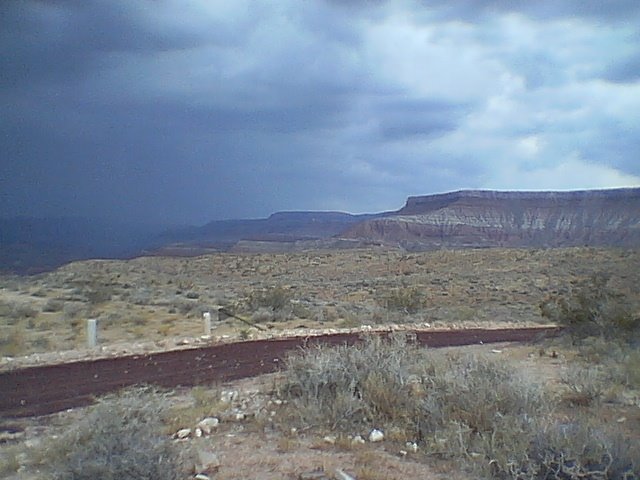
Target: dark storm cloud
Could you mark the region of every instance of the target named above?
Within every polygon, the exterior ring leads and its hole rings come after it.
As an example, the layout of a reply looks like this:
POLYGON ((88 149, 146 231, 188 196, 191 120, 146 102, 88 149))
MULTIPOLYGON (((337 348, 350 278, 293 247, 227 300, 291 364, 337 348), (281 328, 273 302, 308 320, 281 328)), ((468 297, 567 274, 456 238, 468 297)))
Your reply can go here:
POLYGON ((524 171, 536 173, 527 185, 535 187, 558 177, 555 166, 567 158, 579 166, 582 158, 604 167, 596 172, 602 187, 635 181, 640 172, 631 151, 640 136, 634 100, 638 44, 631 18, 638 15, 637 2, 616 2, 604 10, 595 2, 383 2, 284 1, 272 3, 159 0, 87 2, 4 1, 0 7, 0 163, 0 215, 75 215, 119 217, 149 221, 203 223, 214 218, 259 217, 281 209, 339 209, 357 212, 399 208, 407 195, 467 187, 503 187, 524 171))
POLYGON ((631 17, 640 14, 640 4, 634 0, 616 0, 612 1, 592 0, 540 0, 536 1, 524 0, 459 0, 454 2, 443 0, 431 0, 420 3, 426 9, 437 8, 439 13, 451 18, 458 18, 467 20, 478 19, 484 14, 506 13, 519 13, 539 19, 562 18, 575 18, 579 17, 588 19, 629 22, 631 17))
POLYGON ((116 0, 107 2, 7 1, 1 11, 0 43, 3 47, 3 67, 2 86, 23 86, 34 82, 43 83, 71 78, 92 70, 103 56, 119 52, 149 52, 193 46, 203 39, 195 33, 169 25, 163 30, 149 19, 159 4, 150 1, 130 2, 116 0))
POLYGON ((469 109, 463 106, 436 100, 422 101, 399 100, 388 102, 384 102, 378 106, 380 122, 379 129, 382 140, 401 140, 413 137, 424 137, 441 135, 456 128, 460 117, 469 109))

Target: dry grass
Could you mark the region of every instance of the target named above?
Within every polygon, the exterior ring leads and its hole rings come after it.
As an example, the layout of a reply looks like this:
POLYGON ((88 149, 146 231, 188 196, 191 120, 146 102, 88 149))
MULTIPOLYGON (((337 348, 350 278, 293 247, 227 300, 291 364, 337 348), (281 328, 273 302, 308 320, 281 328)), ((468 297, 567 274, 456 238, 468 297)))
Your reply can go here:
MULTIPOLYGON (((0 289, 0 338, 7 338, 10 326, 24 322, 24 342, 11 351, 15 354, 41 352, 48 347, 34 342, 46 329, 51 349, 71 349, 83 346, 82 325, 87 318, 97 318, 102 343, 162 341, 168 338, 199 336, 202 332, 201 314, 221 305, 245 318, 254 318, 270 329, 353 327, 378 323, 429 323, 435 327, 545 323, 538 306, 547 298, 567 293, 572 283, 584 281, 600 271, 610 276, 609 287, 638 301, 640 294, 635 286, 640 283, 640 271, 632 266, 640 264, 640 252, 609 249, 572 248, 551 250, 470 250, 415 253, 387 250, 367 250, 244 255, 222 254, 191 258, 141 258, 128 261, 88 261, 69 264, 52 272, 32 277, 5 277, 1 279, 6 288, 0 289)), ((231 318, 213 324, 213 334, 237 336, 243 325, 231 318)))

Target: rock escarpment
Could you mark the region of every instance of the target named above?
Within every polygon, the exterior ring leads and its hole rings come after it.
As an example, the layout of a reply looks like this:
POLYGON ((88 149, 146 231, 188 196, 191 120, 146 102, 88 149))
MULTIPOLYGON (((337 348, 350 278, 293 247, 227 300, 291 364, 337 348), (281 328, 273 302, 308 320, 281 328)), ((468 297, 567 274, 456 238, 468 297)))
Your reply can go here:
POLYGON ((410 249, 426 249, 446 247, 555 247, 578 246, 610 246, 631 247, 640 245, 640 188, 560 192, 508 192, 472 190, 425 196, 410 197, 403 208, 389 216, 365 221, 347 230, 341 236, 348 238, 361 238, 399 244, 410 249))

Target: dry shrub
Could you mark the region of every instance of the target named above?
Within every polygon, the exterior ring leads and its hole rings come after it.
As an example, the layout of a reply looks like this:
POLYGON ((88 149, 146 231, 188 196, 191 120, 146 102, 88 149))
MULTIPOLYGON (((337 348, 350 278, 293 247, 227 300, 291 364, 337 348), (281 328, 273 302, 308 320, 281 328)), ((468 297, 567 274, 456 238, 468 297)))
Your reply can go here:
POLYGON ((270 309, 273 311, 279 311, 284 309, 289 306, 293 297, 292 292, 288 289, 281 287, 269 287, 264 289, 252 292, 249 297, 248 304, 251 309, 257 309, 261 307, 270 309))
POLYGON ((20 326, 15 326, 5 335, 0 336, 0 355, 16 356, 25 353, 27 343, 24 328, 20 326))
POLYGON ((623 338, 636 331, 640 328, 640 319, 634 312, 634 305, 621 294, 613 290, 609 285, 609 276, 602 274, 597 274, 586 280, 576 282, 568 292, 549 297, 540 304, 541 315, 556 323, 565 327, 566 332, 575 338, 580 339, 592 336, 600 336, 608 338, 623 338))
POLYGON ((408 344, 404 337, 396 336, 387 341, 372 335, 360 344, 351 347, 345 346, 333 347, 317 346, 290 356, 287 361, 287 379, 282 388, 282 394, 293 400, 301 417, 315 423, 361 427, 368 425, 368 420, 385 421, 398 420, 400 416, 406 416, 416 402, 412 401, 408 381, 416 364, 411 353, 417 353, 417 348, 408 344))
POLYGON ((640 464, 636 449, 629 447, 629 440, 608 435, 604 429, 585 425, 585 421, 576 421, 568 426, 553 422, 552 403, 541 387, 525 377, 515 374, 510 367, 488 358, 467 355, 449 356, 417 347, 398 335, 386 340, 378 336, 367 337, 362 344, 351 347, 313 347, 288 357, 285 380, 280 393, 288 398, 302 425, 339 429, 347 433, 364 432, 374 427, 396 432, 396 436, 417 440, 426 454, 460 460, 479 476, 504 479, 602 479, 635 478, 640 464))
POLYGON ((417 313, 419 311, 424 307, 424 298, 421 290, 415 287, 400 287, 387 292, 378 292, 377 296, 381 305, 387 309, 399 311, 409 314, 417 313))
MULTIPOLYGON (((570 370, 597 370, 600 374, 598 379, 602 385, 599 387, 602 391, 615 389, 616 386, 625 388, 636 389, 640 388, 640 349, 628 339, 609 339, 602 337, 591 337, 581 340, 578 349, 578 357, 580 364, 575 366, 570 370)), ((585 374, 577 375, 577 380, 582 380, 585 374)), ((571 381, 571 375, 566 374, 567 380, 571 381)))
POLYGON ((36 317, 39 313, 37 309, 27 303, 21 302, 2 302, 0 305, 0 317, 5 317, 7 320, 7 324, 14 324, 18 321, 24 319, 31 319, 36 317))
POLYGON ((80 422, 70 428, 63 437, 54 441, 41 453, 42 468, 54 479, 77 480, 91 479, 116 480, 175 480, 186 478, 183 459, 175 444, 162 431, 166 400, 160 393, 147 388, 135 388, 126 390, 119 394, 104 397, 80 422))
POLYGON ((603 369, 598 366, 591 366, 571 365, 561 376, 562 383, 568 387, 569 391, 564 398, 571 404, 579 406, 586 406, 594 403, 598 403, 607 391, 609 382, 603 369))
POLYGON ((64 300, 56 298, 53 298, 48 300, 41 310, 44 312, 50 312, 48 313, 57 312, 61 312, 63 309, 65 304, 64 300))
POLYGON ((577 480, 628 479, 638 478, 639 473, 640 450, 637 444, 619 434, 612 434, 601 428, 581 422, 564 423, 552 422, 538 427, 534 433, 525 457, 519 462, 512 462, 502 465, 492 463, 494 477, 498 478, 521 479, 556 479, 577 480))
POLYGON ((423 433, 427 435, 440 429, 449 422, 453 421, 470 428, 472 432, 481 434, 494 431, 496 419, 508 416, 515 417, 532 417, 546 413, 549 409, 549 404, 541 388, 526 378, 515 374, 509 366, 488 358, 469 355, 445 357, 429 366, 424 378, 427 388, 427 393, 424 404, 424 409, 426 428, 423 433))

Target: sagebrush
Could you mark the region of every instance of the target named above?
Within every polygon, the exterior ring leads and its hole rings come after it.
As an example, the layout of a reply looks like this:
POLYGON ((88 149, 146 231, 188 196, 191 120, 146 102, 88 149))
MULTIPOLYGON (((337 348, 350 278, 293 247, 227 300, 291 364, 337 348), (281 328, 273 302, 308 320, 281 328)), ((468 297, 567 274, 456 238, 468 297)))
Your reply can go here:
POLYGON ((446 355, 419 347, 402 336, 395 335, 387 339, 372 335, 356 346, 313 347, 288 357, 286 377, 279 393, 289 399, 298 422, 309 427, 337 429, 348 434, 365 433, 373 427, 395 432, 394 437, 399 440, 417 441, 426 454, 461 460, 479 476, 504 479, 607 479, 632 478, 640 473, 638 451, 621 437, 613 436, 604 428, 578 419, 559 424, 553 415, 554 402, 541 386, 493 359, 471 355, 446 355))
POLYGON ((176 480, 186 478, 183 454, 163 431, 163 417, 166 407, 165 397, 158 392, 148 388, 132 388, 117 394, 106 396, 78 423, 72 426, 63 437, 54 441, 41 452, 40 462, 50 478, 58 480, 176 480))
POLYGON ((633 339, 630 334, 640 329, 640 319, 635 309, 636 305, 622 294, 613 289, 610 285, 610 276, 603 274, 596 274, 585 280, 575 282, 567 292, 550 296, 540 303, 540 308, 542 316, 564 327, 566 332, 576 338, 583 338, 593 336, 600 336, 608 338, 622 338, 633 339))

